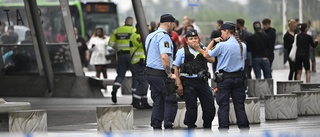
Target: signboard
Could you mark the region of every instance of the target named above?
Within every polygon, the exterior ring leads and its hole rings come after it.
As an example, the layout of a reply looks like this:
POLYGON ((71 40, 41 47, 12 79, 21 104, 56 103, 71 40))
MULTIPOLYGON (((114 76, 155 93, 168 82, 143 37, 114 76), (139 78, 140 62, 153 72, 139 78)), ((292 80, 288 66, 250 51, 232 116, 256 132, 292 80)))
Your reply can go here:
POLYGON ((188 6, 194 6, 192 7, 199 6, 199 0, 188 0, 188 6))

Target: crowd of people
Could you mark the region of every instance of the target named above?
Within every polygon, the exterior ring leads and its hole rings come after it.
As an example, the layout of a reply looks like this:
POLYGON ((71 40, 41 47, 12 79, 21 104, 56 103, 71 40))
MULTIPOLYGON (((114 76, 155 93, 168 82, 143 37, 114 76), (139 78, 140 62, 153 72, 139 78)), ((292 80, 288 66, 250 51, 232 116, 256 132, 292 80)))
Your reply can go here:
POLYGON ((318 39, 317 41, 316 35, 313 28, 311 27, 311 23, 308 19, 306 23, 303 23, 300 24, 298 19, 291 19, 289 20, 288 21, 288 30, 285 34, 283 38, 284 46, 287 51, 288 51, 288 56, 291 51, 293 46, 297 47, 295 58, 295 60, 293 60, 289 59, 290 72, 289 73, 288 80, 301 80, 302 70, 304 67, 305 71, 306 78, 305 82, 310 83, 311 79, 310 71, 310 59, 312 63, 312 72, 316 72, 315 52, 315 48, 318 44, 318 39), (294 41, 295 41, 296 45, 293 45, 294 41), (295 38, 296 35, 296 40, 295 38))
MULTIPOLYGON (((145 41, 144 49, 141 41, 140 34, 139 27, 135 33, 132 22, 126 23, 129 17, 125 20, 125 25, 116 29, 113 35, 114 40, 110 40, 109 43, 117 52, 117 54, 129 56, 122 60, 117 61, 122 64, 117 68, 117 77, 113 85, 112 98, 113 103, 117 103, 116 93, 121 84, 123 75, 123 71, 128 70, 132 72, 133 79, 132 88, 133 100, 132 105, 138 109, 145 109, 152 108, 151 122, 151 126, 156 130, 162 129, 162 121, 164 129, 172 129, 177 109, 177 94, 185 101, 187 110, 185 116, 184 124, 190 129, 196 128, 195 119, 197 116, 197 103, 198 97, 203 110, 203 128, 210 129, 215 113, 214 100, 219 105, 218 114, 220 131, 228 131, 229 127, 229 97, 232 97, 235 108, 238 126, 241 131, 249 131, 249 123, 244 109, 245 93, 245 78, 268 79, 272 78, 272 65, 274 58, 274 50, 276 42, 276 29, 272 28, 270 19, 266 18, 261 21, 255 21, 252 25, 254 33, 249 32, 245 24, 245 20, 241 18, 237 19, 235 24, 231 22, 223 22, 223 20, 217 20, 216 25, 216 30, 212 31, 210 38, 212 41, 207 45, 203 45, 201 41, 202 36, 201 31, 194 21, 187 16, 183 16, 182 26, 179 28, 179 21, 174 18, 171 14, 165 14, 160 17, 160 23, 150 22, 148 28, 150 32, 145 41), (210 75, 207 64, 209 61, 213 66, 214 77, 217 87, 213 90, 209 87, 208 82, 210 75), (150 85, 151 93, 151 97, 154 103, 152 107, 145 101, 141 101, 146 97, 148 84, 150 85), (125 60, 131 61, 131 67, 123 67, 130 65, 124 64, 125 60), (251 76, 252 68, 254 76, 251 76), (213 96, 212 91, 216 94, 213 96)), ((293 78, 293 73, 296 73, 295 79, 301 79, 301 67, 305 66, 307 78, 306 82, 310 82, 310 73, 308 65, 309 59, 309 48, 314 48, 317 44, 317 40, 307 34, 311 26, 304 23, 298 25, 290 20, 288 23, 289 28, 287 33, 284 37, 284 47, 290 52, 289 48, 293 46, 293 35, 297 33, 297 54, 295 62, 289 60, 290 66, 290 71, 289 80, 293 78), (289 42, 286 40, 290 34, 289 42)))
MULTIPOLYGON (((74 29, 82 65, 86 68, 90 63, 95 69, 97 78, 108 78, 107 73, 108 66, 111 62, 110 54, 112 50, 116 52, 116 60, 118 65, 116 69, 117 75, 114 82, 111 94, 113 103, 117 103, 117 92, 124 80, 126 71, 131 70, 133 82, 131 86, 132 98, 132 106, 138 109, 152 109, 151 122, 151 126, 156 130, 162 129, 162 121, 165 129, 172 129, 174 120, 177 112, 177 94, 185 101, 187 110, 185 116, 184 124, 190 129, 196 128, 195 124, 197 115, 197 100, 199 99, 203 112, 203 128, 207 129, 211 129, 213 120, 216 114, 215 99, 219 107, 217 113, 219 120, 219 130, 223 132, 228 131, 229 127, 229 97, 232 97, 236 114, 238 127, 242 131, 249 131, 249 123, 245 112, 244 103, 246 97, 245 90, 245 79, 261 79, 263 74, 264 79, 272 78, 272 65, 274 58, 274 51, 276 39, 276 30, 271 27, 271 21, 268 17, 260 21, 255 21, 252 25, 254 33, 249 32, 245 24, 245 20, 241 18, 236 19, 236 23, 228 22, 221 20, 216 20, 216 29, 211 32, 209 45, 205 45, 200 42, 203 36, 194 19, 184 16, 180 27, 179 22, 170 14, 163 14, 160 18, 159 23, 152 21, 148 27, 150 33, 143 44, 140 34, 141 30, 138 24, 134 27, 134 19, 130 17, 125 18, 124 25, 115 29, 111 36, 104 35, 104 28, 96 28, 94 33, 87 43, 82 37, 78 35, 76 27, 74 29), (213 67, 214 77, 213 77, 218 86, 213 90, 209 87, 208 79, 211 78, 207 64, 212 63, 213 67), (147 100, 147 93, 149 85, 151 90, 151 97, 153 101, 153 106, 150 106, 147 100), (252 76, 252 68, 255 76, 252 76)), ((310 82, 310 69, 316 71, 314 48, 319 44, 309 21, 300 24, 297 20, 288 20, 288 30, 283 38, 285 48, 289 54, 293 46, 297 46, 296 60, 289 60, 290 71, 288 80, 301 80, 302 68, 304 68, 306 73, 306 83, 310 82), (310 67, 310 59, 311 57, 312 67, 310 67), (295 40, 296 45, 293 44, 295 40)), ((17 43, 18 37, 14 32, 14 27, 9 25, 7 33, 3 31, 3 25, 0 23, 1 44, 10 43, 17 43)), ((66 41, 66 33, 61 29, 55 40, 61 43, 66 41)), ((32 42, 30 31, 27 31, 25 40, 20 43, 25 43, 32 42)), ((51 40, 47 33, 44 33, 47 40, 51 40)), ((8 58, 10 55, 5 54, 2 58, 8 58)), ((14 49, 12 51, 7 54, 14 54, 14 49)), ((45 31, 50 31, 50 28, 46 28, 45 31)), ((6 62, 11 60, 4 59, 6 62)))

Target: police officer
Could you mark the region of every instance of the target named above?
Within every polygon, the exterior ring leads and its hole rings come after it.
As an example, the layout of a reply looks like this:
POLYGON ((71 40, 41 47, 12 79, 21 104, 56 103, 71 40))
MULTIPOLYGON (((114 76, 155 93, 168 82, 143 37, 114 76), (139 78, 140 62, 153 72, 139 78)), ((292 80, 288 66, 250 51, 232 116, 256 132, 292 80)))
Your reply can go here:
MULTIPOLYGON (((197 104, 197 96, 200 100, 201 105, 203 112, 203 127, 206 129, 211 129, 213 120, 215 115, 215 110, 213 94, 212 95, 211 89, 208 84, 208 79, 210 75, 208 71, 207 62, 214 62, 214 58, 209 57, 205 59, 202 54, 192 48, 193 47, 185 46, 177 51, 176 58, 173 64, 174 71, 176 76, 176 81, 178 88, 178 94, 184 94, 185 101, 186 105, 186 116, 184 122, 184 124, 188 126, 188 128, 194 128, 196 127, 195 123, 197 119, 197 111, 198 113, 197 104)), ((199 38, 196 30, 192 29, 193 30, 188 31, 185 36, 187 45, 194 43, 199 43, 199 38)))
POLYGON ((236 31, 234 23, 224 23, 221 27, 222 38, 216 38, 212 41, 215 43, 218 43, 213 50, 212 45, 209 44, 205 51, 199 47, 198 48, 198 44, 191 45, 206 57, 217 57, 219 61, 217 67, 218 73, 216 73, 217 80, 217 86, 218 90, 215 95, 217 104, 219 105, 218 113, 219 123, 219 131, 228 131, 229 127, 229 98, 232 97, 236 115, 236 117, 238 126, 241 131, 248 131, 249 127, 249 123, 245 112, 244 103, 246 97, 244 87, 244 66, 246 55, 246 45, 240 41, 236 31))
POLYGON ((147 79, 151 89, 151 96, 154 103, 153 106, 151 118, 151 126, 155 129, 162 129, 162 121, 164 121, 164 129, 172 129, 175 118, 177 110, 177 103, 175 89, 167 88, 172 84, 169 79, 175 79, 175 75, 171 71, 173 59, 173 49, 174 47, 171 39, 168 33, 172 31, 175 25, 174 23, 175 19, 171 14, 165 14, 160 17, 160 25, 158 29, 154 32, 148 35, 146 39, 145 45, 146 53, 146 68, 145 72, 147 75, 147 79))
POLYGON ((130 42, 131 50, 130 49, 131 54, 132 74, 133 84, 133 88, 137 90, 132 93, 133 99, 132 104, 134 108, 141 109, 151 109, 152 107, 148 104, 147 100, 148 98, 147 97, 148 83, 143 73, 145 65, 145 57, 144 48, 141 41, 140 30, 138 24, 136 24, 136 32, 132 34, 130 38, 130 42))
MULTIPOLYGON (((113 86, 113 90, 111 94, 112 96, 112 101, 115 103, 117 103, 117 99, 116 95, 117 91, 120 87, 125 77, 125 74, 128 69, 132 70, 131 69, 131 61, 130 56, 131 58, 130 51, 130 37, 133 32, 135 32, 135 28, 131 25, 133 25, 133 18, 131 17, 127 17, 125 20, 125 25, 118 28, 114 31, 110 38, 109 42, 109 46, 113 47, 117 52, 117 59, 118 63, 117 72, 117 76, 114 82, 113 86)), ((133 91, 136 89, 132 89, 133 91)))

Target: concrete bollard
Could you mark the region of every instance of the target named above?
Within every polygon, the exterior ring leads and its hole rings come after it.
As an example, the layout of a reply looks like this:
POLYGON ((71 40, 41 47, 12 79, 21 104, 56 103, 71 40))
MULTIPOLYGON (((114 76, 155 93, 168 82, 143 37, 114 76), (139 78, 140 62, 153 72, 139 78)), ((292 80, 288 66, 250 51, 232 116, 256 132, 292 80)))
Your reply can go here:
POLYGON ((268 95, 272 95, 274 94, 273 89, 273 79, 258 79, 252 80, 254 79, 249 79, 247 80, 248 90, 248 96, 251 97, 260 97, 260 99, 264 99, 264 96, 270 94, 268 95))
POLYGON ((308 115, 320 115, 320 91, 304 91, 298 92, 300 91, 295 91, 292 93, 297 95, 298 114, 299 115, 305 116, 308 115))
POLYGON ((273 120, 284 119, 282 120, 289 119, 296 119, 298 116, 297 97, 295 94, 281 94, 277 95, 265 95, 265 119, 268 120, 273 120))
POLYGON ((12 133, 17 133, 21 134, 22 133, 27 134, 42 133, 46 133, 47 131, 47 114, 46 110, 18 110, 20 111, 15 111, 9 112, 9 132, 12 133))
POLYGON ((301 84, 304 82, 302 81, 295 80, 293 81, 277 81, 277 94, 291 94, 292 91, 300 91, 301 89, 301 84))
POLYGON ((133 107, 130 105, 111 105, 113 106, 98 107, 96 108, 97 120, 97 126, 98 132, 118 132, 131 131, 133 128, 133 107))
MULTIPOLYGON (((174 123, 173 124, 175 128, 185 128, 188 126, 184 124, 185 115, 186 111, 186 106, 185 102, 178 102, 178 108, 174 123)), ((202 110, 200 103, 201 102, 196 103, 198 104, 198 111, 197 120, 195 124, 198 128, 204 127, 203 126, 202 114, 202 110)))
POLYGON ((320 91, 320 83, 302 83, 301 86, 301 91, 320 91))
MULTIPOLYGON (((249 123, 252 124, 260 124, 260 98, 258 97, 247 97, 245 101, 245 109, 249 123)), ((234 106, 232 100, 232 98, 230 98, 230 107, 229 118, 230 124, 236 124, 237 122, 236 116, 235 113, 234 106)))
POLYGON ((21 110, 26 110, 31 109, 31 106, 29 102, 6 102, 4 99, 0 98, 0 132, 8 132, 9 130, 9 116, 8 112, 12 111, 21 110))

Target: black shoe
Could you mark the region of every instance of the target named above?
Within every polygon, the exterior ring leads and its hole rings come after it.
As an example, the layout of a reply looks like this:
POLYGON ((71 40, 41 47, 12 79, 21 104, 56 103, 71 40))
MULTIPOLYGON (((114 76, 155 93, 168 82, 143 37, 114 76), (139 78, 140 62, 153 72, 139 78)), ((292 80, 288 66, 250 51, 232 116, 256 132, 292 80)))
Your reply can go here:
POLYGON ((113 98, 111 98, 113 103, 117 103, 117 99, 116 92, 114 91, 111 92, 112 97, 113 98))
POLYGON ((132 106, 137 109, 145 109, 140 103, 140 99, 136 98, 133 97, 132 106))
POLYGON ((148 104, 147 99, 148 98, 142 98, 141 100, 141 104, 144 108, 145 109, 152 109, 153 107, 148 104))

